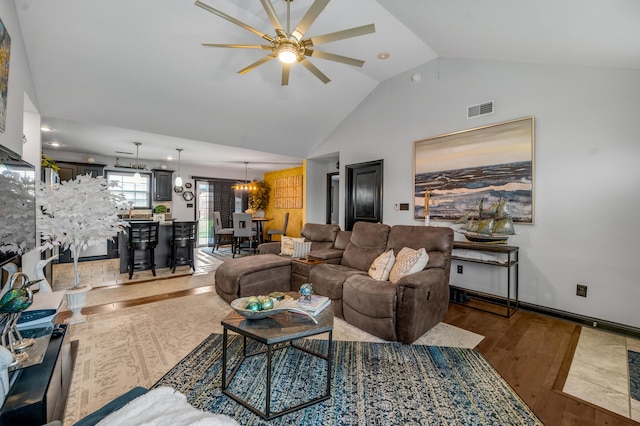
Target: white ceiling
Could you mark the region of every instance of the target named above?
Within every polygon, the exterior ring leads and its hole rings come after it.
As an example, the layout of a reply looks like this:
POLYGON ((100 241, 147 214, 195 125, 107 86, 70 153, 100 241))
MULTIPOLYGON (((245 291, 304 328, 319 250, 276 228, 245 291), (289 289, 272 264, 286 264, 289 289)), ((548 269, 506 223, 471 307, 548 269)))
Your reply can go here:
MULTIPOLYGON (((200 43, 229 43, 264 44, 258 36, 194 5, 192 0, 15 0, 37 96, 37 105, 44 123, 55 130, 43 134, 43 143, 60 142, 63 150, 99 155, 118 156, 116 151, 135 152, 132 141, 141 141, 140 158, 159 161, 183 147, 182 162, 204 164, 231 162, 243 168, 242 161, 273 163, 264 170, 297 163, 321 143, 380 82, 440 56, 496 60, 640 69, 640 0, 538 0, 529 2, 508 0, 335 0, 330 3, 305 35, 315 36, 374 22, 376 33, 319 46, 318 49, 367 61, 362 69, 321 59, 310 60, 333 81, 325 85, 300 65, 292 67, 289 86, 280 87, 280 66, 275 59, 242 76, 236 72, 265 55, 265 50, 205 48, 200 43), (376 54, 385 51, 391 53, 390 59, 378 60, 376 54)), ((259 0, 202 0, 208 4, 268 34, 274 33, 259 0)), ((295 0, 291 5, 293 27, 314 1, 295 0)), ((271 0, 281 19, 285 23, 286 1, 271 0)))

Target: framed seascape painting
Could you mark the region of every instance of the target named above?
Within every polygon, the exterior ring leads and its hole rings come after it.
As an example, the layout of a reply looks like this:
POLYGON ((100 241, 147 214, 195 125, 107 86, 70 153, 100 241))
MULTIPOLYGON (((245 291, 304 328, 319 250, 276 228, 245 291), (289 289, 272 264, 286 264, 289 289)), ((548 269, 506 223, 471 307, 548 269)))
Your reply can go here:
POLYGON ((433 137, 414 142, 414 219, 425 219, 425 210, 430 219, 445 220, 457 220, 470 211, 477 210, 481 203, 488 205, 505 199, 514 222, 533 224, 534 220, 533 192, 534 150, 534 117, 519 119, 433 137), (427 202, 428 210, 424 209, 427 202))
POLYGON ((6 113, 8 89, 8 82, 10 58, 10 53, 11 39, 1 20, 0 21, 0 97, 1 95, 0 104, 0 132, 5 132, 6 113))

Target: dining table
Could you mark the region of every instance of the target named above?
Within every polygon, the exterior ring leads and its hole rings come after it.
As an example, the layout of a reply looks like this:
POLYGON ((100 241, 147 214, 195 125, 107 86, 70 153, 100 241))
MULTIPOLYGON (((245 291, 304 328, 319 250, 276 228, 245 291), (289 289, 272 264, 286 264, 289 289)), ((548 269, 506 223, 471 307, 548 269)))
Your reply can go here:
POLYGON ((256 223, 256 228, 258 239, 258 244, 265 242, 264 237, 264 223, 272 219, 261 217, 254 217, 256 216, 252 217, 252 222, 256 223))

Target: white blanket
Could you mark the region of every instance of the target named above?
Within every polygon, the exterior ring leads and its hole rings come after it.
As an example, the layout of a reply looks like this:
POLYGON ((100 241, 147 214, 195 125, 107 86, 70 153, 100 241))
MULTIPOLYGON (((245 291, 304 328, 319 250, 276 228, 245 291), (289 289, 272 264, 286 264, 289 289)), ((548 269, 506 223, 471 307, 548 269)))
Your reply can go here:
POLYGON ((158 387, 131 401, 125 406, 106 417, 97 424, 101 426, 164 426, 168 425, 177 426, 187 426, 191 425, 204 426, 240 426, 237 422, 229 416, 207 412, 194 408, 188 403, 185 395, 169 387, 158 387))

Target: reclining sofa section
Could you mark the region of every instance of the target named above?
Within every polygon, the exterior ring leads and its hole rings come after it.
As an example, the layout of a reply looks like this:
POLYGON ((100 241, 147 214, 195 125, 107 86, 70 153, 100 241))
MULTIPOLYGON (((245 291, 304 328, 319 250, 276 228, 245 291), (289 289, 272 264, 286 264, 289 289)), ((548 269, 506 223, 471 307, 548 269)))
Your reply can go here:
POLYGON ((331 297, 335 314, 355 326, 385 340, 412 343, 444 318, 448 309, 449 293, 448 287, 453 241, 453 232, 450 228, 396 225, 392 227, 382 224, 359 222, 354 225, 350 241, 343 254, 340 264, 320 264, 311 270, 310 279, 314 292, 331 297), (368 276, 368 269, 375 258, 385 251, 392 249, 395 256, 404 246, 416 249, 425 248, 430 259, 424 270, 404 277, 395 284, 388 281, 378 281, 368 276))

